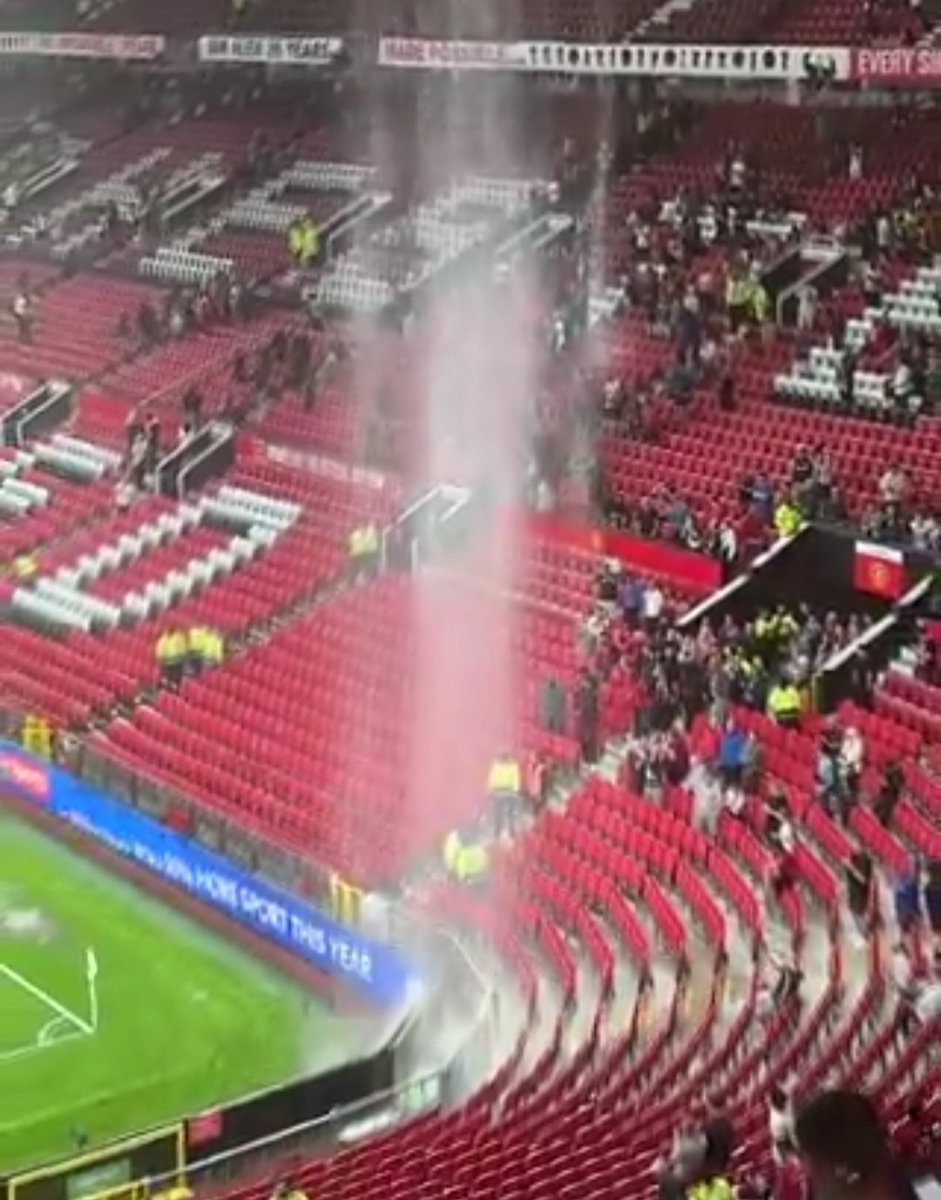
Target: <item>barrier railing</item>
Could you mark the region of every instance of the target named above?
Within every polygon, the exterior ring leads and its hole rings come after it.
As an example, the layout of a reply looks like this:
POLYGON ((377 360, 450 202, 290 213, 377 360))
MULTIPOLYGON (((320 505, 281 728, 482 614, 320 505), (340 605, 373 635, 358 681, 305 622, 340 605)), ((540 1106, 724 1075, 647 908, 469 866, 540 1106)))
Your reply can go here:
MULTIPOLYGON (((82 1200, 148 1200, 174 1194, 177 1188, 200 1194, 217 1192, 245 1177, 264 1176, 301 1159, 324 1156, 356 1142, 389 1130, 409 1120, 438 1110, 442 1103, 442 1072, 430 1071, 416 1078, 336 1108, 320 1117, 162 1172, 157 1172, 113 1188, 85 1195, 82 1200)), ((186 1125, 190 1135, 207 1117, 194 1117, 186 1125)), ((6 1200, 25 1200, 17 1191, 10 1190, 6 1200)))
POLYGON ((331 893, 331 870, 308 854, 294 853, 254 832, 250 835, 229 818, 200 804, 181 791, 154 777, 147 777, 99 751, 81 739, 59 738, 56 754, 57 762, 99 790, 116 797, 146 815, 190 836, 206 848, 221 854, 243 868, 322 906, 328 906, 331 893))

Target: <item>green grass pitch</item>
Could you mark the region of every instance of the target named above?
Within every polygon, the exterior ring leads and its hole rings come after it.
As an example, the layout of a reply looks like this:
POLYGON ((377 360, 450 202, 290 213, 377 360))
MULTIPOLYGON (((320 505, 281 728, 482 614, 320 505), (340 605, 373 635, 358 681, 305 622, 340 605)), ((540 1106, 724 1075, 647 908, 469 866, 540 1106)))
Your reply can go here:
POLYGON ((340 1063, 355 1053, 356 1029, 295 983, 79 855, 0 812, 0 1175, 74 1152, 77 1131, 88 1137, 92 1145, 139 1129, 153 1127, 299 1075, 340 1063), (97 963, 98 1020, 93 1022, 86 949, 92 948, 97 963))

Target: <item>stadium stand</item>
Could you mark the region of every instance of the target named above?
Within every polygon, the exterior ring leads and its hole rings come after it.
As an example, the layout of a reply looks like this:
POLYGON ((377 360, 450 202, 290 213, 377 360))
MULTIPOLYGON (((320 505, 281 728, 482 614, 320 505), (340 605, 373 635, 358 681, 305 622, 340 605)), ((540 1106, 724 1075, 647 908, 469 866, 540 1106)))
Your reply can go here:
MULTIPOLYGON (((768 1106, 777 1084, 795 1105, 836 1083, 874 1093, 901 1144, 912 1111, 938 1143, 937 1015, 921 1004, 937 985, 937 925, 900 926, 896 886, 913 875, 926 896, 941 853, 941 684, 936 641, 888 596, 801 609, 794 634, 766 638, 764 604, 688 618, 735 571, 742 587, 807 524, 886 541, 920 582, 930 581, 941 545, 937 105, 762 99, 632 100, 527 93, 519 107, 541 113, 526 150, 467 156, 484 104, 451 114, 442 157, 408 179, 415 138, 378 136, 439 98, 438 84, 380 85, 367 133, 349 128, 362 95, 340 79, 303 130, 275 86, 249 101, 177 95, 170 120, 110 116, 92 100, 59 120, 75 169, 9 206, 0 279, 5 411, 43 380, 64 378, 78 388, 67 419, 0 450, 0 556, 4 565, 0 681, 8 707, 41 715, 93 755, 371 891, 407 888, 411 903, 492 949, 521 998, 522 1027, 481 1085, 449 1107, 334 1155, 297 1155, 224 1193, 233 1200, 268 1200, 277 1184, 336 1199, 701 1200, 701 1177, 731 1176, 743 1198, 793 1200, 805 1186, 796 1156, 773 1135, 768 1106), (480 433, 503 439, 492 456, 515 472, 509 499, 495 486, 465 543, 408 572, 392 553, 411 509, 442 483, 478 487, 480 433), (487 763, 501 751, 551 769, 551 782, 490 845, 488 877, 475 888, 443 877, 439 848, 453 829, 490 827, 487 763), (905 625, 868 689, 815 712, 809 686, 828 658, 850 652, 884 620, 905 625), (199 626, 224 637, 225 654, 207 670, 169 675, 155 652, 162 637, 199 626), (235 448, 189 490, 162 466, 219 428, 235 448), (714 1170, 685 1156, 721 1113, 732 1122, 735 1143, 714 1170), (439 403, 473 415, 430 461, 439 403), (785 663, 802 702, 784 721, 769 700, 785 663), (358 565, 350 537, 364 525, 382 530, 381 552, 358 565), (896 941, 906 934, 919 990, 898 986, 896 941), (317 228, 316 253, 296 253, 291 226, 308 216, 317 228), (510 681, 509 712, 488 703, 495 662, 510 681), (459 357, 463 324, 483 330, 473 368, 459 357), (498 520, 519 527, 506 565, 498 520), (540 363, 520 390, 512 382, 530 354, 540 363), (448 687, 429 695, 428 654, 448 687), (542 527, 519 515, 524 503, 542 510, 542 527)), ((927 24, 909 4, 524 1, 514 17, 487 5, 399 4, 383 10, 283 0, 199 8, 167 1, 157 23, 169 37, 244 31, 495 39, 774 41, 822 46, 921 36, 927 24)), ((100 32, 149 33, 154 6, 129 1, 89 6, 80 24, 100 32)), ((1 6, 12 30, 28 19, 18 4, 1 6)))

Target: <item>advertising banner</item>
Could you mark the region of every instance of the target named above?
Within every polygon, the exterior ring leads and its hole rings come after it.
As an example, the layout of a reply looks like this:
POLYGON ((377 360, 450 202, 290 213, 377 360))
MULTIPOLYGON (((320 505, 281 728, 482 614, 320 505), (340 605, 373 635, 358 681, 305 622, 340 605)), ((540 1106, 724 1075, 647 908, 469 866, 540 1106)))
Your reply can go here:
POLYGON ((226 859, 95 790, 67 772, 34 759, 10 743, 0 746, 0 787, 6 787, 28 801, 42 805, 49 812, 128 859, 145 868, 318 969, 340 978, 380 1005, 395 1007, 406 999, 415 978, 408 965, 392 949, 356 935, 296 897, 236 867, 226 859))
POLYGON ((307 65, 316 66, 327 65, 335 60, 343 51, 343 41, 338 38, 269 36, 265 35, 243 35, 239 36, 204 36, 198 40, 198 56, 200 61, 223 63, 254 63, 270 65, 307 65))
POLYGON ((379 39, 378 63, 382 66, 407 69, 458 70, 507 70, 524 72, 621 77, 640 76, 755 81, 804 79, 823 71, 835 79, 847 79, 850 72, 850 52, 847 48, 757 45, 591 43, 547 41, 511 42, 453 41, 392 37, 379 39))
POLYGON ((267 443, 262 443, 263 453, 270 461, 314 474, 326 478, 353 485, 367 487, 374 490, 384 490, 390 481, 383 473, 369 468, 352 465, 328 455, 296 450, 290 447, 267 443))
POLYGON ((80 32, 39 33, 22 32, 0 32, 0 56, 37 56, 127 60, 154 60, 164 52, 165 37, 157 35, 121 35, 80 32))
POLYGON ((854 80, 891 86, 920 87, 941 87, 941 47, 888 47, 888 48, 856 49, 852 51, 851 73, 854 80))
POLYGON ((715 558, 662 542, 635 537, 615 530, 597 527, 547 514, 526 513, 518 518, 529 537, 550 542, 562 547, 595 555, 617 558, 628 568, 655 574, 661 579, 682 585, 702 595, 707 595, 722 585, 722 566, 715 558))
POLYGON ((411 38, 382 38, 379 47, 379 65, 406 68, 483 70, 504 69, 528 70, 527 43, 503 43, 476 41, 457 41, 411 38))

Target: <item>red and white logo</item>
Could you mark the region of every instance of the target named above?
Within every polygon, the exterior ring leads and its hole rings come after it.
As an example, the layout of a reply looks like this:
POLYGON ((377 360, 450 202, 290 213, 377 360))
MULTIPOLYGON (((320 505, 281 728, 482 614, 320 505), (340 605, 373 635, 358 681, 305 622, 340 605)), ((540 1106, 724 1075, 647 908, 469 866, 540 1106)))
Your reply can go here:
POLYGON ((0 784, 6 782, 15 790, 40 803, 47 803, 50 793, 50 780, 48 772, 45 768, 11 752, 0 752, 0 784))

